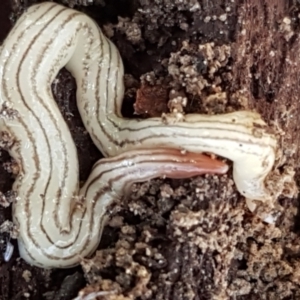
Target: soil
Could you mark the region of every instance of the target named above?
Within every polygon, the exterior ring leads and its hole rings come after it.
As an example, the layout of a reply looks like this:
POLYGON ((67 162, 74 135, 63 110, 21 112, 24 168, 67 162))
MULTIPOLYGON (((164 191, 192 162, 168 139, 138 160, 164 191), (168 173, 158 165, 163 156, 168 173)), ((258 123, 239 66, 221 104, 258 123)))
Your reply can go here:
MULTIPOLYGON (((292 178, 295 170, 295 181, 300 184, 299 153, 300 131, 299 127, 300 59, 298 52, 300 45, 300 2, 295 0, 260 1, 224 0, 209 1, 203 0, 64 0, 59 2, 85 12, 95 19, 117 46, 124 61, 126 90, 123 108, 123 115, 149 117, 172 111, 214 114, 243 109, 257 110, 278 134, 280 145, 277 166, 278 185, 282 185, 278 203, 282 212, 275 225, 266 224, 248 211, 244 200, 235 189, 231 173, 221 176, 201 176, 188 180, 155 179, 149 182, 134 185, 129 199, 113 206, 109 212, 109 222, 105 228, 100 246, 92 258, 83 260, 79 267, 66 270, 45 270, 29 266, 19 258, 16 241, 6 233, 0 233, 0 253, 4 254, 8 247, 15 246, 12 258, 7 262, 0 255, 0 300, 35 299, 67 300, 72 299, 182 299, 186 300, 225 299, 300 299, 300 225, 298 213, 299 203, 292 178)), ((81 182, 86 179, 94 163, 102 157, 84 129, 75 104, 76 83, 67 70, 61 70, 52 86, 53 94, 70 128, 78 150, 81 182)), ((10 191, 13 180, 14 163, 4 150, 0 150, 0 190, 5 194, 0 196, 0 225, 11 220, 10 200, 13 196, 10 191)), ((0 38, 2 42, 24 9, 36 1, 26 0, 2 0, 0 12, 1 27, 0 38)))

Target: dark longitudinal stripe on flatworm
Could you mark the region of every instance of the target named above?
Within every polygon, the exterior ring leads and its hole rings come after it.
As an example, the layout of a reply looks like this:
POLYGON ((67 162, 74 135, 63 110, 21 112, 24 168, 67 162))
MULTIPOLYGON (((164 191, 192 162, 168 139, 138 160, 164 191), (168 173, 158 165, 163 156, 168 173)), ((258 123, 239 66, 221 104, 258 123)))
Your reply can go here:
MULTIPOLYGON (((16 77, 17 75, 17 86, 23 103, 27 110, 31 112, 40 126, 41 129, 45 137, 49 152, 50 154, 50 145, 45 129, 42 125, 41 122, 37 116, 27 104, 24 97, 20 87, 20 74, 23 63, 31 48, 37 40, 39 36, 52 22, 56 18, 64 11, 68 9, 63 8, 57 12, 45 25, 33 39, 31 44, 26 50, 21 58, 21 62, 18 67, 16 77)), ((29 207, 30 204, 29 201, 30 196, 34 189, 36 183, 34 182, 29 190, 26 195, 25 209, 28 217, 27 220, 27 233, 30 238, 36 247, 40 248, 37 242, 33 237, 30 231, 31 226, 30 225, 31 215, 29 207)), ((40 170, 40 165, 36 161, 36 172, 34 176, 36 180, 40 170)), ((37 149, 35 145, 35 141, 33 138, 31 141, 34 148, 34 157, 37 158, 37 149)), ((65 23, 69 22, 73 17, 80 13, 74 13, 74 16, 68 16, 68 17, 65 23)), ((51 165, 50 166, 50 175, 52 170, 52 162, 50 158, 51 165)), ((49 178, 48 178, 46 190, 49 184, 49 178)), ((44 202, 45 201, 43 198, 43 206, 45 205, 44 202)), ((48 112, 50 111, 46 108, 48 112)), ((28 134, 32 134, 28 132, 28 134)))

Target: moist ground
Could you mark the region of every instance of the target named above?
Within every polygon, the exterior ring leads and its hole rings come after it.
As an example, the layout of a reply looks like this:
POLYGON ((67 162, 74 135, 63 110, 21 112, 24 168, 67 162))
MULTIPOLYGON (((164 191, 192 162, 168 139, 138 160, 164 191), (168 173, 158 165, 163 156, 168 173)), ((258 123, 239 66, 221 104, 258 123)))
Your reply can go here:
MULTIPOLYGON (((275 226, 267 225, 248 212, 243 199, 236 190, 230 173, 223 176, 201 176, 188 180, 155 179, 150 182, 133 185, 131 199, 113 205, 109 210, 110 220, 104 231, 102 241, 94 258, 82 262, 81 266, 73 269, 49 271, 31 267, 19 259, 15 240, 9 241, 16 246, 13 256, 8 263, 0 255, 0 299, 51 299, 60 300, 74 299, 82 289, 82 295, 96 295, 97 291, 107 291, 98 299, 300 299, 300 252, 298 200, 291 196, 294 192, 292 184, 287 185, 279 199, 283 212, 275 226)), ((125 116, 133 116, 133 111, 143 117, 159 116, 163 113, 178 111, 214 114, 244 109, 256 109, 280 135, 281 157, 277 174, 288 176, 296 169, 296 178, 300 183, 299 160, 299 61, 300 42, 299 38, 300 6, 297 1, 265 1, 127 0, 93 0, 67 0, 58 2, 75 7, 93 17, 117 46, 124 61, 126 92, 123 108, 125 116)), ((64 69, 51 86, 55 98, 70 128, 78 150, 81 182, 86 179, 94 162, 102 157, 90 139, 81 122, 75 103, 75 81, 64 69)), ((1 24, 0 37, 2 41, 19 15, 32 1, 1 1, 1 24)), ((9 193, 13 179, 14 163, 2 149, 0 157, 0 190, 6 194, 6 201, 15 196, 9 193)), ((0 224, 11 219, 11 209, 0 207, 0 224)), ((0 233, 0 251, 4 252, 9 236, 0 233)))

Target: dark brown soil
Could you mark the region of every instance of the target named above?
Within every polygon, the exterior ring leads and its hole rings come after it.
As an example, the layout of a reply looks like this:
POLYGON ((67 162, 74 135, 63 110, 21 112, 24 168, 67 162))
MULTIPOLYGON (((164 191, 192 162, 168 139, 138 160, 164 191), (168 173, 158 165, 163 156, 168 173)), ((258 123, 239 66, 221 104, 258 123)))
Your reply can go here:
MULTIPOLYGON (((275 226, 265 224, 247 210, 243 199, 236 190, 230 173, 223 176, 201 176, 188 180, 157 179, 147 183, 133 185, 131 199, 114 205, 110 213, 110 220, 104 231, 101 245, 93 258, 82 262, 81 266, 73 269, 48 271, 28 266, 19 258, 15 240, 9 240, 16 246, 12 258, 8 263, 0 256, 0 300, 17 299, 46 299, 65 300, 75 298, 81 289, 81 299, 95 299, 98 291, 104 292, 97 299, 172 299, 176 300, 231 299, 300 299, 300 252, 298 199, 291 197, 293 184, 288 184, 278 200, 283 212, 275 226)), ((124 61, 126 92, 123 109, 125 115, 132 116, 134 110, 144 117, 159 115, 174 108, 188 112, 219 113, 242 109, 256 109, 273 128, 280 132, 281 160, 278 164, 279 175, 291 174, 291 170, 296 170, 296 178, 300 184, 299 159, 300 124, 299 119, 300 67, 300 3, 295 0, 260 1, 224 0, 95 0, 91 2, 83 0, 56 1, 75 7, 93 17, 117 46, 124 61), (188 99, 186 107, 173 99, 188 99)), ((62 70, 51 88, 69 126, 77 146, 80 163, 80 177, 82 181, 86 179, 94 162, 102 157, 84 129, 75 104, 75 82, 67 71, 62 70)), ((0 6, 0 41, 4 39, 15 20, 26 7, 36 1, 2 0, 0 6)), ((6 152, 0 150, 0 191, 9 192, 13 179, 9 171, 10 159, 6 152)), ((11 209, 0 207, 0 225, 11 218, 11 209)), ((9 238, 8 234, 0 234, 0 253, 4 252, 9 238)))

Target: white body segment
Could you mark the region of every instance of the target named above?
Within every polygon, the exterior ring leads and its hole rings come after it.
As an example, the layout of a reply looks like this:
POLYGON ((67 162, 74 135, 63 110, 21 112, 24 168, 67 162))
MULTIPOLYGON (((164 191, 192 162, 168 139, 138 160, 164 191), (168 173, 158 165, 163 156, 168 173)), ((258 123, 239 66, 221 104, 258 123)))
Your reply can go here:
MULTIPOLYGON (((127 119, 123 118, 120 111, 124 93, 123 80, 123 65, 118 50, 102 33, 96 23, 84 14, 51 2, 31 6, 20 18, 1 47, 0 58, 0 74, 1 78, 0 99, 0 111, 9 110, 16 112, 11 116, 2 114, 0 118, 0 131, 8 133, 15 142, 8 149, 9 153, 19 164, 20 172, 12 188, 17 192, 18 200, 13 206, 13 218, 20 228, 19 246, 22 257, 37 266, 50 267, 68 267, 78 263, 79 259, 89 254, 97 247, 101 234, 103 215, 108 204, 116 197, 121 197, 128 182, 144 180, 164 174, 163 170, 147 161, 156 152, 150 149, 165 148, 182 149, 196 153, 210 152, 229 159, 233 161, 233 174, 236 185, 241 194, 250 199, 265 201, 271 197, 264 184, 264 180, 274 164, 276 145, 276 138, 267 132, 267 127, 258 114, 246 111, 214 116, 200 115, 185 115, 185 121, 170 125, 164 124, 160 118, 152 118, 145 120, 127 119), (78 162, 76 149, 69 130, 53 98, 51 84, 60 69, 65 66, 73 74, 77 84, 77 104, 84 124, 94 142, 106 157, 112 157, 131 150, 146 149, 147 157, 136 158, 133 162, 136 167, 135 172, 139 172, 138 164, 146 162, 139 175, 131 176, 130 166, 126 165, 129 158, 125 156, 123 163, 118 156, 116 165, 111 165, 114 160, 105 161, 93 169, 88 181, 82 190, 78 193, 78 162), (84 194, 83 209, 78 209, 76 203, 84 194), (102 172, 107 172, 101 178, 101 182, 92 181, 102 172), (104 189, 108 192, 100 195, 96 194, 104 189), (113 181, 113 186, 107 183, 113 181)), ((166 153, 157 155, 157 160, 165 166, 166 153)))

